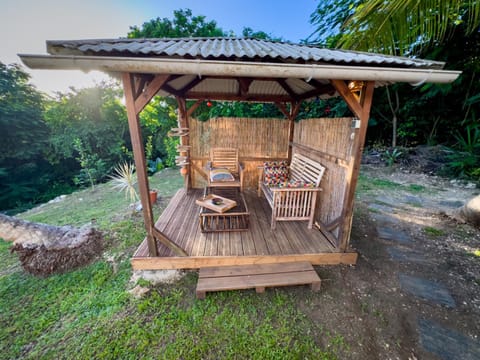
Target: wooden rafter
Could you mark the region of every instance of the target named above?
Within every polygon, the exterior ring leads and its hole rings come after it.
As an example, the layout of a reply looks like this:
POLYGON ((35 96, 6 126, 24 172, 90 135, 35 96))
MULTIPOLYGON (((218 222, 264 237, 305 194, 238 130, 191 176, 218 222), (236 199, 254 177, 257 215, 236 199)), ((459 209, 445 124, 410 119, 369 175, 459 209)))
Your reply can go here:
MULTIPOLYGON (((134 107, 136 114, 140 113, 143 109, 158 92, 161 88, 169 79, 169 75, 159 74, 154 77, 147 85, 145 82, 146 86, 135 98, 133 90, 131 95, 134 102, 134 107)), ((128 73, 124 73, 127 74, 131 75, 128 73)))
POLYGON ((220 101, 235 101, 268 102, 289 102, 292 100, 290 96, 284 95, 269 95, 249 94, 246 96, 240 96, 236 94, 212 93, 205 93, 190 92, 188 95, 188 99, 200 99, 204 100, 209 99, 214 99, 220 101))
POLYGON ((303 100, 318 96, 320 96, 326 94, 332 95, 335 93, 335 89, 332 85, 328 84, 320 84, 319 86, 314 89, 313 89, 302 94, 298 97, 299 100, 303 100))
POLYGON ((299 96, 288 84, 286 81, 286 79, 276 79, 277 83, 289 94, 293 101, 294 100, 298 100, 299 96))
POLYGON ((203 101, 204 100, 200 99, 190 106, 190 107, 187 111, 187 117, 190 118, 195 110, 196 110, 203 101))
POLYGON ((251 78, 237 78, 237 81, 239 85, 239 91, 238 95, 244 97, 246 97, 248 94, 251 83, 252 85, 253 79, 251 78))
POLYGON ((206 78, 201 78, 197 76, 197 77, 184 86, 180 89, 178 90, 179 94, 181 94, 182 97, 186 97, 185 95, 194 87, 203 81, 206 78))

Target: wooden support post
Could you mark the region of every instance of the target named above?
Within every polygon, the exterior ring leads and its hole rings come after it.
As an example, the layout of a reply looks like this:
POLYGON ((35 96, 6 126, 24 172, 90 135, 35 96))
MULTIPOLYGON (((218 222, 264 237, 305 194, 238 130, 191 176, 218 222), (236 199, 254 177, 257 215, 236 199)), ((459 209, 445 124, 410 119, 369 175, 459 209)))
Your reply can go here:
POLYGON ((297 102, 293 103, 292 101, 290 108, 289 117, 289 139, 288 156, 288 160, 290 164, 292 157, 292 152, 293 148, 292 145, 294 137, 294 134, 295 120, 297 116, 301 106, 301 102, 297 102))
POLYGON ((365 82, 359 97, 353 95, 348 88, 346 83, 341 80, 329 80, 345 101, 350 109, 360 120, 360 127, 355 137, 350 161, 346 176, 347 186, 344 199, 344 207, 342 211, 342 223, 340 227, 339 238, 341 251, 348 250, 353 213, 355 191, 360 170, 360 166, 367 130, 375 83, 374 81, 365 82))
MULTIPOLYGON (((176 98, 178 105, 178 124, 179 128, 189 129, 189 123, 188 112, 186 104, 186 99, 178 96, 176 98)), ((191 187, 191 168, 190 164, 186 164, 187 172, 184 178, 184 186, 188 191, 191 187)), ((180 145, 185 146, 189 146, 189 135, 180 137, 180 145)), ((194 106, 198 106, 201 102, 197 102, 194 106)))
POLYGON ((158 256, 158 251, 153 233, 154 223, 152 209, 149 198, 149 187, 146 166, 146 162, 142 139, 138 114, 135 107, 134 88, 134 77, 129 73, 124 73, 123 76, 124 94, 126 99, 126 105, 128 121, 137 176, 141 201, 142 205, 145 226, 147 233, 147 242, 150 256, 158 256))
MULTIPOLYGON (((140 124, 138 115, 141 111, 167 80, 163 75, 157 75, 154 79, 143 91, 137 87, 135 89, 135 76, 130 73, 123 73, 122 76, 127 113, 129 127, 136 170, 145 226, 147 233, 147 242, 150 256, 158 256, 158 251, 155 240, 156 238, 166 246, 173 250, 177 254, 181 256, 185 256, 186 252, 154 227, 153 213, 149 197, 149 187, 145 155, 141 133, 140 124)), ((137 81, 137 85, 143 83, 137 81)))

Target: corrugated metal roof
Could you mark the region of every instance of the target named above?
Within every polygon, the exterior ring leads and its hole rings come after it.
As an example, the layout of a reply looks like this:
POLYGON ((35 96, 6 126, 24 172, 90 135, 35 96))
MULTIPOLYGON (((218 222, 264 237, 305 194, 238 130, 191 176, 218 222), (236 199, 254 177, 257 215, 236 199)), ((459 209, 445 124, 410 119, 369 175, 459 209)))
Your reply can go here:
POLYGON ((103 39, 81 40, 63 40, 47 41, 47 51, 52 54, 123 56, 191 58, 212 60, 223 59, 238 59, 244 61, 266 61, 292 63, 337 64, 356 66, 384 66, 405 68, 442 69, 445 63, 427 60, 351 51, 328 49, 312 46, 245 38, 186 38, 164 39, 103 39))

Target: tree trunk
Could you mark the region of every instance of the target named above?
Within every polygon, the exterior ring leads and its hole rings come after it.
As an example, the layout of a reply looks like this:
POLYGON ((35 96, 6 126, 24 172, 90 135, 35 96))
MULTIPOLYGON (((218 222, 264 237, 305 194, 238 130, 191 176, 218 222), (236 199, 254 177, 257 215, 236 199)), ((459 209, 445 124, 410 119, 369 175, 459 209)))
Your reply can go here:
POLYGON ((48 275, 54 273, 61 273, 70 270, 88 263, 101 253, 103 238, 102 233, 90 226, 85 226, 81 228, 77 228, 70 226, 64 226, 58 227, 45 224, 31 222, 0 214, 0 238, 14 242, 11 251, 17 252, 22 266, 26 271, 35 275, 48 275))

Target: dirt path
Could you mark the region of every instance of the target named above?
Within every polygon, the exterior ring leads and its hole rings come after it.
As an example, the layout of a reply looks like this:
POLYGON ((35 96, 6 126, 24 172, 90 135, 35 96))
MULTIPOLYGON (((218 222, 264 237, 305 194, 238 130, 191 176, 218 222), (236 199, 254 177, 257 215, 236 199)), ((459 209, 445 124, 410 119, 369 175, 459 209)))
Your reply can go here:
POLYGON ((323 280, 324 295, 319 302, 306 299, 301 305, 309 315, 329 329, 343 335, 349 346, 343 357, 351 359, 480 359, 480 235, 480 231, 464 224, 457 223, 448 216, 453 210, 478 193, 476 189, 467 188, 436 177, 431 177, 421 174, 409 174, 376 167, 364 167, 357 197, 351 245, 359 251, 359 260, 357 266, 340 268, 318 268, 323 280))

